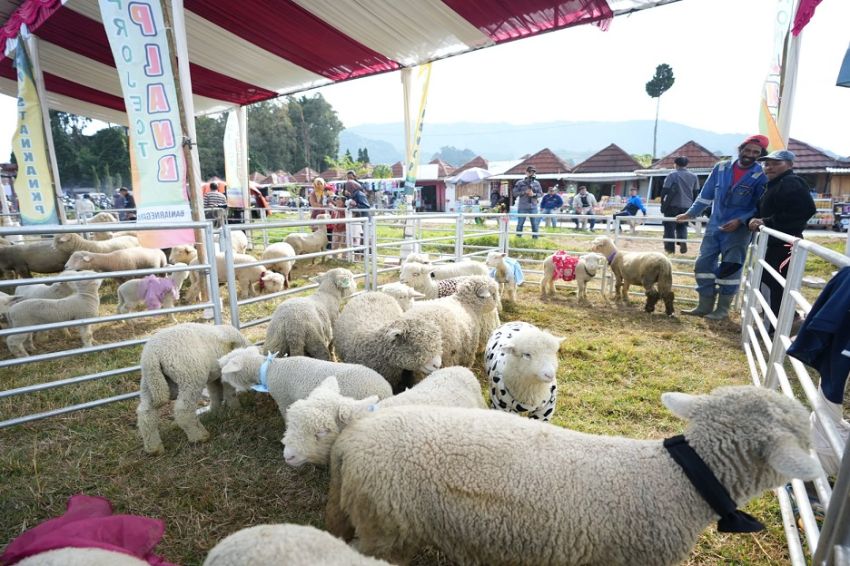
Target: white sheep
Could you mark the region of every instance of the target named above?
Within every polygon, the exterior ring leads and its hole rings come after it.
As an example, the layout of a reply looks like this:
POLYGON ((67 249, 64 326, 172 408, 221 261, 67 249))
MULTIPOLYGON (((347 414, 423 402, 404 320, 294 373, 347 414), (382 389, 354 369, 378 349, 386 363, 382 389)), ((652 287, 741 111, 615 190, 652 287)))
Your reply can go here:
POLYGON ((442 339, 442 365, 447 366, 459 365, 470 368, 474 363, 476 354, 483 351, 490 334, 498 325, 498 288, 495 281, 486 276, 468 277, 459 284, 457 294, 439 299, 418 302, 404 315, 421 319, 428 318, 440 324, 442 339))
POLYGON ((248 246, 248 240, 247 236, 244 231, 240 230, 231 230, 230 233, 231 247, 235 253, 241 254, 245 254, 247 250, 248 246))
POLYGON ((294 249, 289 243, 283 242, 278 242, 269 245, 263 252, 261 259, 265 260, 272 259, 280 259, 281 261, 265 265, 268 269, 277 272, 284 276, 286 281, 285 288, 289 288, 289 279, 294 261, 285 261, 284 258, 293 258, 296 254, 294 249))
MULTIPOLYGON (((119 221, 117 217, 110 213, 106 212, 99 212, 90 219, 88 221, 89 224, 94 223, 118 223, 119 221)), ((114 233, 110 231, 108 232, 92 232, 92 240, 101 241, 108 240, 114 237, 114 233)), ((129 234, 123 231, 122 235, 127 235, 129 234)))
POLYGON ((401 273, 400 283, 408 286, 412 288, 423 295, 425 299, 434 299, 446 297, 456 293, 458 284, 463 280, 473 276, 461 276, 444 279, 438 279, 435 275, 435 265, 415 264, 411 263, 404 266, 401 273))
POLYGON ((498 284, 500 296, 509 301, 516 302, 517 285, 518 283, 514 274, 513 267, 506 262, 507 253, 493 251, 489 251, 485 263, 489 267, 494 269, 494 278, 498 284))
POLYGON ((108 550, 101 548, 88 548, 64 547, 28 556, 28 557, 14 563, 18 566, 149 566, 149 562, 123 552, 108 550))
POLYGON ((72 254, 65 265, 65 270, 90 270, 102 272, 124 271, 159 268, 165 267, 167 263, 166 257, 162 250, 137 247, 117 250, 107 253, 99 253, 84 251, 77 251, 72 254))
POLYGON ((7 276, 17 276, 23 278, 32 278, 32 272, 47 274, 63 272, 64 266, 71 254, 54 248, 52 240, 43 240, 34 242, 5 246, 0 246, 0 275, 7 276))
POLYGON ((425 295, 404 284, 399 282, 387 284, 379 288, 379 291, 392 297, 396 300, 403 311, 409 310, 412 306, 415 300, 425 299, 425 295))
POLYGON ((391 397, 381 400, 374 396, 360 400, 354 399, 341 392, 336 378, 330 376, 305 399, 297 401, 288 408, 286 419, 287 427, 283 439, 285 460, 288 465, 298 467, 308 463, 324 466, 328 464, 331 448, 342 429, 355 419, 385 408, 408 405, 426 405, 452 407, 485 408, 480 385, 470 370, 462 367, 451 367, 436 370, 412 388, 391 397))
MULTIPOLYGON (((11 305, 5 315, 9 327, 22 327, 42 324, 64 322, 97 317, 99 313, 100 298, 98 292, 102 280, 97 279, 67 282, 74 291, 72 295, 58 299, 26 299, 11 305)), ((33 332, 7 336, 6 341, 9 350, 17 357, 25 357, 29 355, 24 344, 33 350, 34 346, 33 332)), ((91 325, 77 326, 83 347, 91 347, 93 343, 91 325)))
POLYGON ((361 365, 331 362, 302 356, 279 358, 269 358, 261 354, 258 348, 254 346, 235 350, 218 359, 223 382, 231 385, 237 392, 244 392, 251 388, 268 391, 275 401, 285 422, 288 422, 286 414, 288 408, 295 402, 305 398, 329 376, 336 376, 344 394, 355 399, 360 399, 373 396, 377 399, 383 399, 392 395, 391 386, 377 372, 361 365))
POLYGON ((133 236, 120 236, 100 241, 94 240, 87 240, 80 235, 75 233, 67 233, 63 234, 55 234, 53 238, 53 246, 58 250, 66 252, 70 254, 76 251, 87 251, 97 253, 108 253, 117 250, 139 247, 139 242, 137 238, 133 236))
MULTIPOLYGON (((332 446, 330 462, 331 477, 325 523, 332 534, 350 539, 356 529, 359 550, 373 556, 389 556, 403 561, 426 545, 443 550, 450 562, 490 564, 538 564, 673 565, 685 560, 703 530, 719 516, 700 494, 660 440, 642 440, 580 433, 499 411, 413 406, 387 409, 350 423, 332 446)), ((709 395, 663 394, 662 403, 676 415, 689 421, 683 437, 721 483, 735 504, 742 506, 767 489, 785 484, 789 478, 811 479, 823 472, 811 454, 807 411, 798 402, 773 391, 749 386, 719 388, 709 395)))
POLYGON ((171 264, 182 263, 189 265, 195 260, 197 260, 197 251, 193 245, 189 244, 179 244, 172 247, 169 256, 169 261, 171 264))
POLYGON ((672 277, 672 264, 667 256, 659 252, 620 252, 616 247, 611 239, 606 236, 600 236, 592 241, 591 250, 605 256, 615 278, 615 298, 629 303, 628 291, 631 284, 641 285, 645 288, 646 298, 645 311, 649 313, 653 312, 659 299, 664 300, 666 316, 674 316, 674 297, 672 277))
POLYGON ((429 254, 425 253, 409 253, 404 259, 401 263, 411 263, 430 264, 431 262, 429 254))
POLYGON ((559 251, 545 258, 543 265, 543 277, 540 283, 541 299, 555 294, 555 280, 571 281, 575 279, 578 289, 577 296, 579 301, 587 301, 586 290, 587 283, 600 271, 605 267, 606 257, 596 253, 587 253, 576 258, 565 251, 559 251))
POLYGON ((144 346, 141 356, 140 402, 136 410, 138 427, 146 453, 159 454, 164 451, 158 428, 159 418, 159 408, 174 398, 174 420, 186 434, 190 442, 205 442, 209 437, 209 433, 200 422, 196 410, 205 386, 209 393, 211 409, 216 409, 224 402, 231 405, 235 400, 235 392, 230 384, 223 384, 218 360, 233 349, 248 346, 248 342, 233 326, 185 323, 163 329, 155 333, 144 346))
POLYGON ((417 378, 441 367, 443 342, 441 326, 434 315, 414 315, 403 311, 395 299, 383 293, 367 292, 350 299, 333 326, 334 346, 338 358, 345 362, 364 365, 375 370, 389 382, 396 393, 414 384, 417 378))
POLYGON ((526 414, 533 419, 550 420, 556 406, 557 390, 558 351, 563 338, 558 338, 530 324, 522 322, 509 322, 494 330, 487 344, 484 355, 484 366, 489 379, 490 404, 491 408, 514 413, 526 414))
MULTIPOLYGON (((52 284, 44 284, 22 285, 16 287, 14 294, 15 296, 25 298, 35 298, 58 299, 69 296, 74 293, 74 290, 68 282, 57 282, 52 284)), ((67 273, 60 275, 68 275, 67 273)))
POLYGON ((266 351, 292 356, 308 355, 318 359, 331 360, 330 348, 333 337, 333 327, 338 317, 342 299, 351 295, 356 289, 356 281, 352 272, 343 268, 335 268, 310 279, 319 285, 314 294, 310 296, 290 299, 283 302, 276 308, 268 327, 265 343, 266 351))
MULTIPOLYGON (((189 273, 185 271, 175 271, 163 277, 152 275, 143 278, 130 280, 123 283, 117 289, 118 300, 117 311, 121 315, 139 306, 144 305, 150 310, 156 310, 162 308, 172 308, 180 297, 180 290, 189 273)), ((172 312, 169 316, 172 322, 177 322, 175 315, 172 312)), ((173 267, 187 267, 182 263, 177 263, 173 267)), ((132 325, 133 320, 126 321, 132 325)))
MULTIPOLYGON (((289 244, 294 250, 296 255, 301 255, 320 252, 324 250, 328 243, 327 236, 327 224, 315 225, 316 230, 309 233, 292 233, 286 236, 285 243, 289 244)), ((321 214, 316 217, 316 220, 326 220, 331 217, 327 214, 321 214)), ((311 263, 315 263, 315 257, 311 259, 311 263)), ((324 261, 324 255, 321 259, 324 261)))
POLYGON ((488 275, 488 267, 482 263, 467 260, 456 263, 438 265, 407 262, 402 265, 400 276, 400 282, 412 287, 418 291, 423 292, 425 281, 430 278, 438 280, 447 279, 463 276, 488 275))
MULTIPOLYGON (((274 277, 263 265, 257 265, 248 267, 235 268, 234 273, 238 288, 238 298, 244 298, 254 296, 259 293, 263 294, 280 291, 284 288, 285 278, 274 277)), ((190 286, 186 294, 186 301, 195 302, 200 299, 206 300, 206 293, 201 293, 202 272, 192 271, 190 275, 190 286)), ((219 284, 227 283, 227 270, 226 257, 223 252, 218 252, 215 256, 219 284)), ((232 256, 234 266, 249 263, 254 263, 258 260, 251 255, 235 253, 232 256)), ((197 265, 199 260, 195 259, 190 262, 190 265, 197 265)))
POLYGON ((387 562, 363 556, 340 540, 314 527, 290 524, 268 524, 245 528, 224 538, 208 554, 203 566, 376 566, 391 566, 387 562))

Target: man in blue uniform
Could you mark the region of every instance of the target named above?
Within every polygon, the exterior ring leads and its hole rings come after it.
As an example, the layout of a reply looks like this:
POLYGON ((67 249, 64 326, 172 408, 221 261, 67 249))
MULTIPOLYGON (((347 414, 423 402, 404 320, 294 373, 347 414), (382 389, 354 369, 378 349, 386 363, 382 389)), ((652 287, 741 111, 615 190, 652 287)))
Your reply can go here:
POLYGON ((687 211, 676 216, 676 222, 686 222, 699 216, 708 206, 712 206, 712 211, 695 265, 695 273, 699 303, 697 307, 684 313, 716 320, 727 319, 732 301, 739 287, 742 268, 751 234, 746 223, 756 215, 758 203, 764 191, 767 179, 761 166, 756 160, 767 154, 768 139, 764 136, 754 135, 746 139, 738 148, 738 156, 736 160, 723 161, 714 166, 698 197, 687 211))

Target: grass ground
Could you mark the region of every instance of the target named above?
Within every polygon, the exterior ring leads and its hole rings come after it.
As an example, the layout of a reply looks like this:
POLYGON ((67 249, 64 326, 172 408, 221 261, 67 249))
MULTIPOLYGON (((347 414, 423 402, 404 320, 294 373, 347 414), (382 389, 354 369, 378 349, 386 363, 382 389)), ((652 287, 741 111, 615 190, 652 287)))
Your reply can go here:
MULTIPOLYGON (((162 517, 167 524, 165 537, 158 550, 172 562, 198 565, 217 540, 242 527, 271 522, 306 523, 321 527, 328 480, 326 471, 309 467, 296 471, 284 465, 281 455, 282 419, 270 397, 252 393, 241 396, 240 407, 201 417, 212 436, 208 443, 191 446, 165 410, 161 424, 166 453, 156 458, 145 455, 135 429, 135 402, 122 402, 0 431, 0 544, 49 517, 61 514, 68 496, 82 492, 111 498, 117 512, 162 517)), ((506 307, 501 319, 528 321, 567 338, 560 351, 559 402, 554 424, 592 433, 659 438, 680 432, 682 425, 661 406, 659 398, 663 391, 707 392, 717 386, 748 383, 745 355, 741 352, 738 326, 733 322, 712 322, 684 317, 674 319, 643 313, 639 306, 623 307, 604 301, 597 292, 589 292, 590 305, 579 305, 572 290, 562 291, 550 301, 542 302, 533 283, 521 287, 517 304, 506 307)), ((709 527, 692 553, 689 564, 761 564, 788 563, 781 520, 776 500, 769 493, 746 507, 769 527, 764 533, 727 536, 709 527)), ((138 363, 139 347, 0 370, 0 385, 5 389, 138 363)), ((31 395, 0 399, 0 419, 138 389, 137 372, 105 380, 31 395)), ((98 325, 94 335, 99 343, 146 334, 166 324, 162 319, 148 319, 132 331, 120 324, 98 325)), ((309 276, 330 266, 296 267, 294 283, 303 286, 309 276)), ((79 343, 52 332, 47 350, 75 347, 79 343)), ((114 284, 104 285, 104 312, 114 313, 114 284)), ((245 310, 243 319, 269 313, 274 305, 253 305, 245 310)), ((417 564, 448 564, 442 556, 429 554, 419 557, 417 564)), ((565 246, 546 237, 532 244, 542 250, 565 246)), ((812 272, 828 275, 829 266, 812 259, 812 272)), ((263 338, 263 325, 245 332, 254 340, 263 338)), ((400 228, 387 228, 382 238, 398 235, 400 228)), ((198 319, 198 314, 184 314, 181 321, 198 319)), ((624 246, 644 247, 650 244, 635 242, 624 246)), ((571 248, 584 249, 585 241, 575 243, 571 248)), ((481 236, 481 244, 489 243, 491 236, 481 236)), ((483 380, 481 365, 473 369, 483 380)), ((532 241, 527 237, 521 243, 530 248, 532 241)))

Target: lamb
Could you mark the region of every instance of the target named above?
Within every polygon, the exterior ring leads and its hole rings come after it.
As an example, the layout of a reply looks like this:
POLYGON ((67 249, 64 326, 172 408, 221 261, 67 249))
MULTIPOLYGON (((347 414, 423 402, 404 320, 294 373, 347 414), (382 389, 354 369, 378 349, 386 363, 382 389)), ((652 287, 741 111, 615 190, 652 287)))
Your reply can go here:
POLYGON ((248 341, 231 325, 212 325, 193 323, 185 323, 159 330, 151 337, 142 350, 141 361, 140 401, 136 411, 138 427, 146 452, 150 454, 161 454, 164 450, 158 429, 158 409, 174 398, 174 420, 187 435, 189 442, 205 442, 209 437, 209 433, 200 422, 196 410, 202 391, 206 387, 209 393, 211 409, 216 410, 222 403, 232 404, 235 400, 235 393, 231 385, 222 383, 218 359, 234 349, 249 346, 248 341))
POLYGON ((424 299, 425 295, 402 283, 397 282, 387 284, 378 289, 379 291, 392 297, 398 302, 402 310, 406 312, 412 307, 414 300, 424 299))
POLYGON ((66 252, 70 254, 76 251, 86 251, 105 254, 117 250, 139 247, 139 242, 137 238, 133 236, 121 236, 101 241, 91 240, 87 240, 78 234, 74 233, 65 233, 63 234, 55 234, 53 238, 53 246, 58 250, 66 252))
POLYGON ((230 233, 231 247, 234 252, 238 254, 245 254, 247 250, 248 246, 248 240, 246 234, 241 230, 231 230, 230 233))
POLYGON ((530 418, 549 421, 555 409, 557 394, 558 349, 564 338, 558 338, 530 324, 522 322, 511 322, 498 327, 490 337, 484 355, 484 366, 489 379, 490 403, 491 408, 514 413, 527 414, 530 418))
POLYGON ((672 284, 672 265, 669 259, 663 254, 659 252, 619 252, 608 236, 600 236, 592 241, 591 250, 605 256, 615 277, 615 298, 622 299, 625 303, 629 302, 628 293, 630 284, 643 285, 646 291, 646 298, 645 311, 649 313, 653 312, 659 299, 663 299, 667 316, 674 316, 674 294, 672 284))
POLYGON ((393 394, 388 382, 376 372, 364 366, 326 361, 300 356, 281 358, 268 358, 262 355, 256 346, 235 350, 219 359, 223 382, 231 385, 238 393, 253 388, 261 391, 267 390, 274 399, 284 419, 288 424, 287 409, 295 402, 305 398, 329 376, 336 376, 344 394, 355 399, 360 399, 372 396, 376 399, 385 399, 393 394))
POLYGON ((124 271, 159 268, 167 266, 167 260, 163 250, 138 247, 133 248, 116 250, 108 253, 98 253, 86 251, 77 251, 72 254, 65 265, 65 270, 90 270, 103 272, 124 271))
POLYGON ((352 272, 343 268, 334 268, 311 279, 320 286, 312 296, 289 299, 283 302, 276 308, 268 327, 265 346, 267 352, 276 352, 280 355, 298 356, 305 355, 323 360, 331 360, 330 346, 333 339, 333 327, 339 315, 341 300, 351 295, 356 289, 356 281, 352 272))
POLYGON ((400 275, 400 281, 424 294, 429 279, 441 280, 464 276, 487 275, 489 270, 485 264, 472 261, 465 261, 457 263, 442 265, 421 264, 413 262, 403 263, 400 275))
POLYGON ((346 305, 333 327, 334 344, 337 355, 342 361, 363 365, 374 369, 388 381, 396 393, 412 385, 418 377, 438 369, 442 364, 442 353, 443 343, 441 326, 434 315, 411 315, 409 311, 404 313, 396 300, 383 293, 367 292, 352 298, 346 305))
POLYGON ((414 263, 429 264, 431 263, 430 256, 426 253, 411 253, 406 256, 402 262, 402 264, 407 263, 414 263))
MULTIPOLYGON (((97 279, 67 282, 69 286, 74 290, 74 294, 60 299, 26 299, 9 306, 5 316, 10 327, 21 327, 93 318, 98 317, 100 301, 98 290, 102 281, 97 279)), ((11 353, 17 357, 25 357, 29 355, 24 344, 34 349, 33 332, 7 336, 6 343, 11 353)), ((78 329, 83 347, 91 347, 93 342, 91 325, 80 325, 78 329)))
MULTIPOLYGON (((492 564, 638 564, 671 565, 684 561, 703 530, 718 517, 660 441, 585 434, 497 411, 414 406, 386 409, 349 424, 332 447, 326 525, 331 533, 349 539, 356 528, 361 553, 403 561, 422 547, 431 544, 446 553, 450 562, 492 564)), ((683 437, 714 474, 737 505, 742 506, 768 488, 782 485, 790 478, 811 479, 822 473, 818 462, 809 454, 810 438, 807 412, 800 403, 771 390, 750 386, 722 387, 707 395, 664 393, 662 403, 676 415, 689 421, 683 437)))
MULTIPOLYGON (((324 250, 328 243, 327 236, 327 224, 316 225, 316 231, 309 233, 292 233, 286 236, 285 242, 291 246, 297 255, 320 252, 324 250)), ((326 220, 331 217, 327 214, 319 214, 315 220, 326 220)), ((315 262, 315 258, 311 258, 311 264, 315 262)), ((321 260, 324 261, 324 256, 321 260)))
POLYGON ((88 548, 64 547, 37 553, 14 563, 18 566, 149 566, 149 562, 123 552, 108 550, 101 548, 88 548))
POLYGON ((13 295, 26 299, 33 298, 58 299, 67 297, 73 294, 74 290, 69 282, 59 282, 51 284, 38 284, 17 286, 13 295))
POLYGON ((169 256, 169 260, 170 264, 183 263, 189 266, 194 260, 197 264, 197 251, 193 245, 189 244, 180 244, 172 247, 169 256))
POLYGON ((607 258, 597 253, 586 253, 577 258, 564 251, 559 251, 545 259, 543 265, 544 269, 543 278, 540 284, 541 298, 546 298, 555 294, 555 280, 571 281, 575 278, 578 288, 578 301, 587 302, 586 289, 587 284, 605 264, 607 258))
MULTIPOLYGON (((233 269, 238 286, 238 295, 240 299, 253 296, 259 293, 269 293, 283 290, 285 283, 285 279, 281 277, 275 277, 262 265, 233 269)), ((194 302, 201 298, 206 299, 201 292, 201 272, 193 271, 190 275, 190 287, 186 294, 187 301, 194 302)), ((227 283, 227 275, 226 256, 222 251, 215 255, 219 284, 227 283)), ((257 261, 252 255, 234 253, 232 257, 234 265, 253 263, 257 261)), ((189 265, 198 265, 198 260, 194 259, 189 265)))
POLYGON ((337 380, 330 376, 305 399, 294 402, 287 411, 287 428, 283 438, 285 462, 291 466, 299 467, 308 462, 316 465, 327 466, 331 448, 342 429, 355 419, 375 411, 397 406, 412 405, 426 405, 452 407, 485 408, 480 385, 470 370, 459 367, 450 367, 437 370, 413 387, 399 394, 380 401, 374 396, 359 401, 341 394, 337 380))
POLYGON ((289 288, 290 274, 294 261, 283 261, 284 258, 294 258, 296 254, 294 249, 289 243, 283 242, 278 242, 269 245, 264 251, 261 259, 266 260, 276 258, 283 260, 275 263, 267 264, 266 267, 271 270, 282 274, 285 278, 285 288, 289 288))
MULTIPOLYGON (((89 224, 94 223, 119 223, 119 219, 112 214, 107 212, 100 212, 87 221, 89 224)), ((92 240, 99 241, 109 240, 114 237, 114 233, 110 231, 106 232, 92 232, 92 240)), ((131 235, 128 233, 122 233, 122 235, 131 235)))
POLYGON ((245 528, 224 538, 209 552, 203 566, 300 566, 391 566, 386 562, 363 556, 340 540, 314 527, 291 524, 267 524, 245 528))
MULTIPOLYGON (((490 251, 487 256, 485 264, 489 267, 494 269, 494 278, 499 285, 499 292, 502 297, 511 302, 516 302, 516 295, 518 282, 515 274, 513 265, 509 265, 507 254, 502 252, 490 251)), ((517 260, 509 260, 515 264, 517 260)))
MULTIPOLYGON (((156 310, 162 308, 172 308, 180 296, 180 290, 189 273, 185 271, 175 271, 164 277, 153 275, 138 279, 132 279, 121 284, 117 290, 118 299, 117 312, 123 314, 140 305, 145 305, 148 310, 156 310)), ((175 315, 172 312, 169 316, 171 322, 177 322, 175 315)), ((173 267, 187 267, 182 263, 177 263, 173 267)), ((128 321, 132 325, 132 319, 128 321)))
POLYGON ((67 252, 55 249, 51 240, 43 240, 35 242, 5 246, 0 246, 0 274, 7 275, 16 275, 22 278, 31 278, 33 272, 48 274, 62 272, 71 254, 67 252))
POLYGON ((468 277, 459 284, 457 294, 448 297, 415 303, 405 315, 421 320, 428 317, 440 325, 442 338, 442 363, 446 366, 460 365, 466 367, 471 367, 475 360, 475 355, 483 350, 491 333, 498 325, 498 289, 495 281, 486 276, 468 277))

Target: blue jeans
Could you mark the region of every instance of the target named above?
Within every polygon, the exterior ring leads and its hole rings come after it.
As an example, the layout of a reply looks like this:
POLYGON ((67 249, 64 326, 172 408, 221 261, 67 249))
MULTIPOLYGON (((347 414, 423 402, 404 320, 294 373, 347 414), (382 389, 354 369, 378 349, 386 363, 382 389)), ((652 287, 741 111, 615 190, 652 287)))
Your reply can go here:
MULTIPOLYGON (((551 218, 544 218, 544 226, 550 226, 553 228, 557 228, 557 220, 556 216, 551 218)), ((557 213, 557 209, 545 208, 541 210, 544 215, 553 215, 557 213)))
MULTIPOLYGON (((539 210, 535 209, 527 210, 518 211, 517 229, 516 233, 518 237, 521 237, 525 222, 528 214, 537 214, 539 210)), ((535 216, 530 217, 532 233, 532 238, 534 239, 538 238, 539 226, 541 217, 535 216)))
POLYGON ((715 226, 709 226, 701 244, 699 254, 695 262, 695 274, 698 295, 714 295, 718 290, 721 295, 735 295, 740 285, 742 268, 751 234, 745 225, 734 232, 728 233, 722 232, 715 226))

